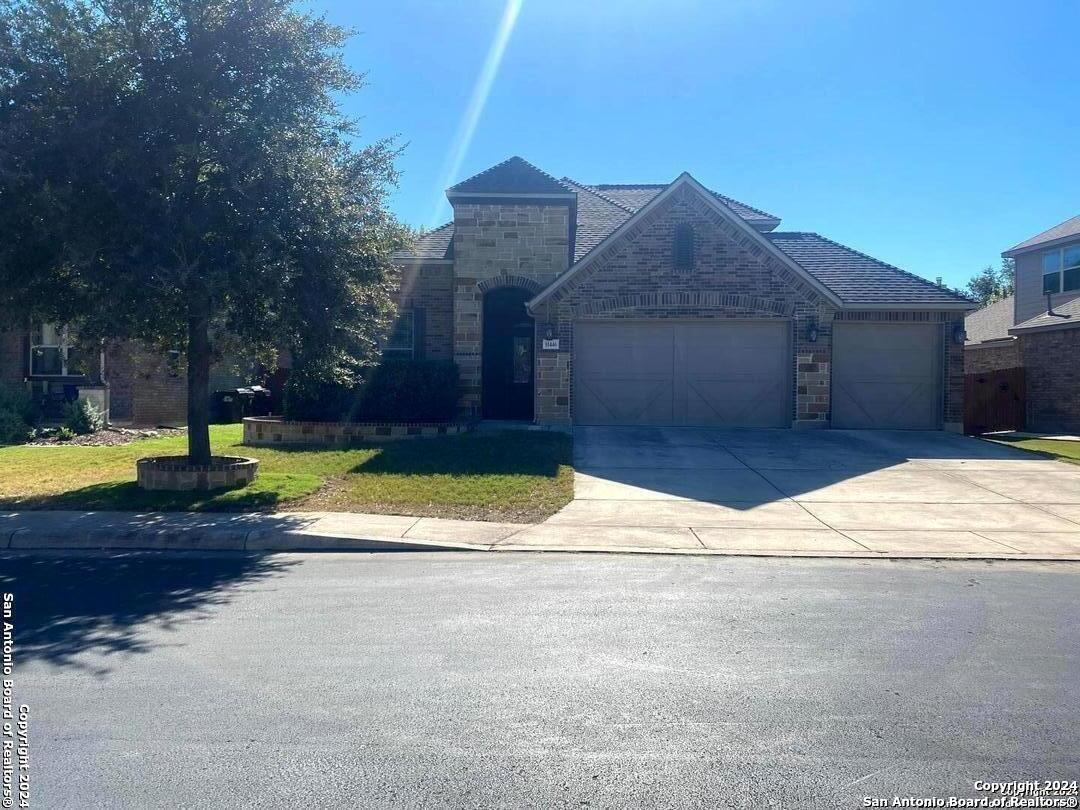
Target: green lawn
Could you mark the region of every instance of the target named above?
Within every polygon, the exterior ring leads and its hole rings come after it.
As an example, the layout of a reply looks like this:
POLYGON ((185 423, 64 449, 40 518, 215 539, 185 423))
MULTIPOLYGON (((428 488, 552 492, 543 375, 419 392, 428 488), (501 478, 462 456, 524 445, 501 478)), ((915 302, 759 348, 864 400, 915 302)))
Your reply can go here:
POLYGON ((141 491, 134 483, 136 459, 152 455, 182 455, 186 450, 185 437, 150 439, 120 446, 88 447, 55 445, 0 447, 0 509, 85 509, 231 511, 282 509, 375 512, 489 520, 538 521, 558 510, 572 498, 571 438, 564 433, 513 431, 400 441, 345 450, 250 448, 240 444, 242 430, 238 424, 211 427, 212 448, 216 454, 253 456, 261 460, 259 479, 248 487, 204 493, 162 493, 141 491))
POLYGON ((990 440, 1001 442, 1017 448, 1050 456, 1065 462, 1080 464, 1080 442, 1030 438, 1010 437, 995 437, 990 440))

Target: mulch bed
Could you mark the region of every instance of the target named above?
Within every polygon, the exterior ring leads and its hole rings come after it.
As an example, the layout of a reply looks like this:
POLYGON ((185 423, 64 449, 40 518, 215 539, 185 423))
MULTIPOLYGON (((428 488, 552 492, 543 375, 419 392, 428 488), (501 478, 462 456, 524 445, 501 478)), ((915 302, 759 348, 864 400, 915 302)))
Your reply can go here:
POLYGON ((184 435, 187 430, 179 428, 133 429, 110 427, 96 433, 76 436, 69 440, 63 441, 55 437, 41 438, 28 443, 29 445, 90 446, 103 446, 122 445, 143 439, 172 437, 184 435))

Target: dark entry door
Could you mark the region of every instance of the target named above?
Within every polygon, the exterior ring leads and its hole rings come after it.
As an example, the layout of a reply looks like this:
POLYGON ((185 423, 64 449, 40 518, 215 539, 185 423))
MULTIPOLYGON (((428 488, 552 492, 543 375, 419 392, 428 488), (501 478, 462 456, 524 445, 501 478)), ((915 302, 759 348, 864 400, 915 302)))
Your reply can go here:
POLYGON ((488 292, 484 297, 483 309, 482 384, 482 410, 484 418, 497 419, 531 420, 533 416, 534 354, 534 330, 533 321, 524 307, 529 296, 528 292, 519 288, 505 287, 488 292))

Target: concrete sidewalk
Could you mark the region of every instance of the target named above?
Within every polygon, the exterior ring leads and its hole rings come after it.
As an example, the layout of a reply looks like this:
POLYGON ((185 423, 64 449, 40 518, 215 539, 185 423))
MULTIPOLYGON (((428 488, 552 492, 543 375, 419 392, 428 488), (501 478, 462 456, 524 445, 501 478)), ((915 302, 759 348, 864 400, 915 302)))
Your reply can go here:
POLYGON ((295 552, 322 551, 413 551, 426 550, 586 552, 798 557, 1040 560, 1080 560, 1080 524, 1074 532, 1024 533, 1023 549, 967 531, 906 532, 860 532, 858 541, 832 529, 781 529, 775 528, 582 525, 561 519, 530 525, 349 513, 193 514, 35 511, 0 514, 0 550, 129 550, 295 552))

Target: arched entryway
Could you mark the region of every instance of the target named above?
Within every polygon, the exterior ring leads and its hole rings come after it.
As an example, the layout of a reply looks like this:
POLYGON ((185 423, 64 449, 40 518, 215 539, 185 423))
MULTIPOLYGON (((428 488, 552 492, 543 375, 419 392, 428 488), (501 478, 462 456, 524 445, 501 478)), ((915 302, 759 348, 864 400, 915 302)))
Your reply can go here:
POLYGON ((524 304, 531 296, 530 291, 517 287, 501 287, 486 292, 483 299, 482 386, 482 415, 488 419, 533 420, 534 369, 534 323, 524 304))

